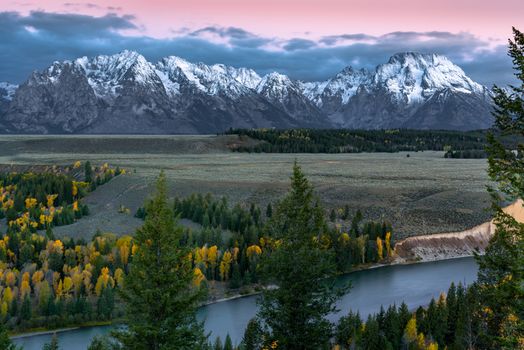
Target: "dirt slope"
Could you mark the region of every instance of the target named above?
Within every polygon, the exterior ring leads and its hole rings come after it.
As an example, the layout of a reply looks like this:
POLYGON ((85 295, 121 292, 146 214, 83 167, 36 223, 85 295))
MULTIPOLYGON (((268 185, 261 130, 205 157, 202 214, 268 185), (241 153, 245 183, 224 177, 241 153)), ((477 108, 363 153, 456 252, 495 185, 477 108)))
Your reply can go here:
MULTIPOLYGON (((408 261, 432 261, 473 255, 475 249, 482 253, 487 245, 495 230, 494 222, 487 222, 464 231, 410 237, 396 243, 395 247, 396 257, 396 262, 400 263, 408 261)), ((505 208, 504 211, 513 216, 518 222, 524 222, 524 205, 523 200, 519 200, 505 208)))

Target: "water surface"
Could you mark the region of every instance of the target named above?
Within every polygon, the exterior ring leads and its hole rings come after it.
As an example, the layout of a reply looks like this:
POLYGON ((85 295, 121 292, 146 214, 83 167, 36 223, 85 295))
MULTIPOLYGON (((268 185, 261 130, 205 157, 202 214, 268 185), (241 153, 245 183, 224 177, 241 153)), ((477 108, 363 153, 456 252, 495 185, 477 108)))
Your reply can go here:
MULTIPOLYGON (((446 292, 451 282, 468 284, 475 281, 478 268, 474 258, 462 258, 444 261, 410 265, 403 265, 391 266, 356 272, 340 277, 340 283, 351 281, 353 287, 350 292, 341 299, 339 303, 340 312, 330 317, 333 321, 347 313, 349 309, 358 310, 364 319, 371 313, 377 312, 381 305, 387 306, 394 303, 399 304, 404 301, 411 310, 421 305, 427 305, 432 297, 438 297, 441 292, 446 292)), ((248 322, 256 313, 257 307, 256 302, 257 296, 251 296, 209 305, 199 309, 198 316, 200 320, 205 320, 206 331, 212 332, 212 338, 219 336, 223 339, 229 333, 235 343, 240 343, 244 330, 248 322)), ((96 335, 105 334, 110 331, 111 326, 85 328, 59 333, 59 341, 62 349, 73 350, 85 350, 92 338, 96 335)), ((23 346, 25 350, 40 350, 45 342, 50 342, 51 334, 16 339, 15 344, 23 346)))

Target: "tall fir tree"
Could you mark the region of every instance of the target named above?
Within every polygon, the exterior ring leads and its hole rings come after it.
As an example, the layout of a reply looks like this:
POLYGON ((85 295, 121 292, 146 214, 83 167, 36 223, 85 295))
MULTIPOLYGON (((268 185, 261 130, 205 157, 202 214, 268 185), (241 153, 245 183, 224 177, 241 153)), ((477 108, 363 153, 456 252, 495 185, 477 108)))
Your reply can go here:
POLYGON ((336 265, 333 254, 318 243, 329 234, 323 210, 319 204, 312 187, 299 166, 295 163, 291 180, 291 189, 285 198, 279 203, 269 223, 268 232, 276 242, 274 250, 261 261, 261 268, 267 283, 275 284, 278 288, 266 289, 261 300, 258 316, 264 326, 267 335, 266 340, 276 345, 280 348, 290 350, 299 349, 303 350, 324 348, 329 342, 333 332, 333 326, 325 317, 336 309, 335 303, 348 288, 336 288, 334 284, 336 265))
POLYGON ((158 178, 155 195, 146 206, 147 215, 143 226, 137 230, 134 240, 136 250, 133 256, 129 272, 124 281, 124 287, 121 292, 121 297, 126 306, 126 329, 115 333, 116 338, 122 343, 124 349, 145 350, 176 349, 200 349, 205 347, 207 342, 203 329, 203 325, 196 320, 196 309, 203 296, 202 290, 192 284, 194 275, 189 249, 180 245, 183 229, 176 225, 172 208, 168 203, 167 196, 166 178, 163 171, 158 178))
POLYGON ((510 87, 509 91, 494 86, 495 118, 495 132, 488 134, 488 173, 496 185, 490 188, 496 230, 486 250, 485 255, 476 257, 479 263, 478 283, 484 308, 483 310, 485 323, 482 342, 485 348, 509 349, 524 348, 524 226, 502 210, 502 202, 522 200, 524 196, 524 143, 518 142, 516 149, 509 149, 503 141, 504 137, 514 137, 520 141, 524 135, 524 34, 513 27, 514 38, 509 40, 509 55, 512 59, 520 85, 510 87))

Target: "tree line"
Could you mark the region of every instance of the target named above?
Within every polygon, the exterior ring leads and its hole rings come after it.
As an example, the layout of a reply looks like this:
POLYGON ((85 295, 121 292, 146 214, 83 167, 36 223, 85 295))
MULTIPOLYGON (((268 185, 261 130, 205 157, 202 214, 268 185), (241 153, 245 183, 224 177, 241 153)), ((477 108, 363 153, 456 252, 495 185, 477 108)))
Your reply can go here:
POLYGON ((250 145, 240 145, 232 149, 239 152, 270 153, 350 153, 373 152, 391 152, 408 151, 413 152, 430 150, 437 151, 442 151, 446 149, 451 149, 455 151, 476 150, 484 150, 487 144, 486 139, 487 131, 472 131, 422 130, 397 129, 383 130, 320 129, 290 129, 286 130, 272 129, 230 129, 226 134, 238 135, 241 139, 245 136, 261 142, 250 145))

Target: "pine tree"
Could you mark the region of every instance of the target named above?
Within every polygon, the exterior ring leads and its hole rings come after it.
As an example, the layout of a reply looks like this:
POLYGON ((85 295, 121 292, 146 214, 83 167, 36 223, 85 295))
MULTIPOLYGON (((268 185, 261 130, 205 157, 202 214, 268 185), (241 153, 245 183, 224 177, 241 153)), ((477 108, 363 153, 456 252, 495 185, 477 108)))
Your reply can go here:
POLYGON ((231 337, 227 334, 224 344, 224 350, 233 350, 233 345, 231 337))
POLYGON ((90 183, 93 181, 93 174, 92 167, 90 161, 87 161, 85 164, 85 182, 90 183))
POLYGON ((22 349, 14 345, 9 337, 8 333, 4 326, 4 322, 0 322, 0 349, 7 350, 20 350, 22 349))
POLYGON ((524 328, 524 225, 518 222, 514 218, 502 211, 500 202, 524 199, 524 143, 520 142, 515 149, 508 149, 503 141, 503 137, 515 137, 521 141, 524 134, 524 34, 513 27, 514 39, 509 41, 509 55, 512 59, 517 77, 520 81, 520 86, 512 86, 509 92, 495 86, 493 90, 495 94, 494 101, 496 106, 494 114, 496 132, 488 134, 488 173, 496 185, 489 189, 493 199, 492 206, 495 214, 494 221, 497 228, 487 248, 484 256, 478 256, 479 267, 478 280, 485 316, 483 340, 488 348, 516 348, 523 346, 524 328))
POLYGON ((21 319, 25 321, 29 321, 31 319, 32 313, 32 309, 31 300, 29 296, 29 294, 26 294, 21 305, 20 314, 21 319))
POLYGON ((55 332, 53 335, 50 343, 46 343, 43 347, 43 350, 59 350, 60 347, 59 346, 58 338, 55 332))
POLYGON ((261 268, 267 283, 275 284, 278 288, 264 290, 258 315, 267 329, 268 341, 276 341, 279 348, 291 350, 296 349, 320 349, 328 344, 332 334, 332 324, 326 319, 327 315, 335 310, 335 303, 347 288, 336 289, 334 285, 334 279, 336 272, 336 264, 333 254, 329 251, 321 248, 317 242, 328 232, 323 210, 320 206, 311 186, 299 166, 295 163, 292 176, 291 190, 279 204, 269 224, 268 229, 273 238, 279 242, 272 253, 264 257, 261 263, 261 268))
POLYGON ((147 215, 143 226, 137 230, 133 243, 137 248, 124 281, 124 287, 121 291, 121 296, 126 305, 127 329, 114 334, 126 349, 158 350, 163 349, 200 349, 207 343, 202 324, 196 321, 196 308, 203 295, 202 290, 192 284, 194 274, 189 257, 190 250, 179 245, 184 230, 176 225, 171 205, 168 204, 166 182, 163 171, 158 178, 155 197, 146 205, 147 215))
POLYGON ((257 350, 261 348, 263 343, 262 341, 263 337, 263 331, 259 323, 256 318, 250 320, 246 328, 242 342, 242 349, 247 350, 257 350))
POLYGON ((266 216, 267 218, 271 218, 273 213, 272 207, 271 203, 268 203, 266 210, 266 216))
POLYGON ((335 209, 331 209, 330 214, 330 216, 329 217, 331 222, 335 222, 337 217, 335 209))

